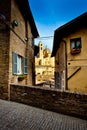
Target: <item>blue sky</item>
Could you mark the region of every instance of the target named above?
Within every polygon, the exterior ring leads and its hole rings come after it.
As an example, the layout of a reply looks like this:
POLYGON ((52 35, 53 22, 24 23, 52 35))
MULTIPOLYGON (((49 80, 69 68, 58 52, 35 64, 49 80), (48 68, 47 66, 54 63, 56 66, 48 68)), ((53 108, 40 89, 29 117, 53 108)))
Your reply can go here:
POLYGON ((87 0, 29 0, 31 10, 37 27, 40 37, 48 37, 46 38, 41 38, 35 39, 35 44, 38 44, 39 41, 42 41, 44 43, 44 47, 46 47, 46 44, 50 50, 52 50, 53 44, 53 38, 48 36, 53 36, 54 34, 55 29, 56 29, 62 25, 63 25, 68 22, 82 14, 87 11, 87 0))

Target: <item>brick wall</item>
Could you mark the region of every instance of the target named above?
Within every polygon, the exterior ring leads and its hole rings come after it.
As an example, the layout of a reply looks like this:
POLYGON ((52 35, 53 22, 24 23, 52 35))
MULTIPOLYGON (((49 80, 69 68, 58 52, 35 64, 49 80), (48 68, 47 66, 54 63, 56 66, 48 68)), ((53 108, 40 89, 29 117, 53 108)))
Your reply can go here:
POLYGON ((24 18, 20 11, 18 6, 15 0, 12 0, 11 3, 11 23, 15 18, 18 22, 18 27, 15 27, 14 30, 17 34, 16 36, 15 33, 11 31, 10 34, 10 54, 9 69, 9 83, 24 84, 28 84, 32 85, 33 83, 32 78, 32 74, 34 70, 33 68, 34 60, 34 49, 32 47, 32 41, 33 43, 32 37, 33 37, 31 32, 31 28, 29 23, 30 22, 25 19, 24 18), (26 80, 24 80, 20 82, 18 81, 18 77, 17 75, 13 75, 12 72, 12 52, 16 52, 19 55, 23 57, 27 57, 28 59, 28 73, 26 77, 27 77, 26 80), (23 42, 25 38, 28 38, 27 41, 23 42))
POLYGON ((34 66, 34 47, 32 47, 32 43, 34 39, 32 39, 31 27, 30 26, 29 21, 26 21, 24 17, 21 13, 17 4, 16 0, 4 0, 0 2, 0 13, 4 13, 2 14, 5 15, 6 19, 6 21, 11 28, 12 28, 12 23, 15 18, 18 22, 18 27, 15 27, 13 32, 11 29, 7 29, 4 25, 0 23, 0 98, 5 99, 9 98, 10 96, 10 88, 9 84, 11 83, 22 84, 34 84, 34 78, 31 77, 33 77, 33 73, 35 73, 34 66), (27 57, 28 59, 28 71, 27 78, 24 80, 20 82, 18 80, 18 76, 12 74, 12 53, 15 52, 22 57, 27 57), (30 38, 26 41, 24 43, 24 39, 30 37, 31 35, 31 40, 30 38))
POLYGON ((8 55, 9 51, 9 47, 8 42, 9 38, 7 37, 9 37, 9 33, 5 31, 4 33, 3 31, 3 36, 1 32, 0 33, 0 98, 2 98, 7 99, 8 87, 8 76, 9 72, 8 74, 9 63, 9 59, 8 55))
POLYGON ((10 97, 12 101, 14 101, 23 103, 34 106, 39 107, 45 109, 51 110, 57 112, 70 115, 82 118, 87 119, 87 95, 78 93, 65 92, 57 90, 45 89, 37 87, 22 86, 18 85, 11 84, 11 93, 10 97))
MULTIPOLYGON (((8 71, 9 65, 9 42, 10 30, 6 28, 6 27, 5 25, 0 23, 0 98, 7 99, 8 95, 8 77, 9 73, 8 71)), ((10 18, 10 10, 11 10, 10 6, 11 4, 9 0, 3 0, 2 2, 1 0, 0 7, 0 11, 6 18, 6 20, 9 24, 10 18)))

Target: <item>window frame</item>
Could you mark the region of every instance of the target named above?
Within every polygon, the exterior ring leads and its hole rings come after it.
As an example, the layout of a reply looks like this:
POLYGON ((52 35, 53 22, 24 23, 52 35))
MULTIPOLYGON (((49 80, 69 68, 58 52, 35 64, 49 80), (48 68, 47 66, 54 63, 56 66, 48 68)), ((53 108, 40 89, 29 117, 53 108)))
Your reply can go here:
POLYGON ((16 53, 16 52, 12 52, 12 74, 14 74, 14 75, 28 74, 28 60, 27 57, 23 57, 16 53), (18 72, 18 68, 19 68, 19 72, 18 72), (20 58, 21 58, 21 61, 20 61, 20 58), (22 62, 20 63, 20 62, 22 62))
POLYGON ((19 75, 23 74, 23 67, 22 63, 23 57, 19 55, 17 55, 17 75, 19 75))
POLYGON ((77 54, 81 52, 82 43, 81 42, 81 37, 79 38, 70 39, 70 48, 71 54, 77 54), (79 46, 77 46, 78 42, 80 43, 79 46), (73 44, 73 48, 72 46, 73 44))

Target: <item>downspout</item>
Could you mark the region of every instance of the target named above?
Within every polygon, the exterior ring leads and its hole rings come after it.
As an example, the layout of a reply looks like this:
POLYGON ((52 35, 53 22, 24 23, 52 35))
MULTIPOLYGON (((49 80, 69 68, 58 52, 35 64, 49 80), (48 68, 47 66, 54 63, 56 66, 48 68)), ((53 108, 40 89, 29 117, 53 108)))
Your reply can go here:
MULTIPOLYGON (((28 22, 26 18, 25 23, 25 36, 26 48, 25 56, 28 57, 28 50, 29 52, 28 45, 28 22)), ((28 77, 28 75, 26 75, 25 83, 27 84, 28 82, 27 83, 28 77)))
POLYGON ((68 75, 67 62, 67 44, 65 40, 63 40, 63 41, 65 45, 65 90, 68 90, 68 79, 67 81, 68 77, 67 79, 68 75))

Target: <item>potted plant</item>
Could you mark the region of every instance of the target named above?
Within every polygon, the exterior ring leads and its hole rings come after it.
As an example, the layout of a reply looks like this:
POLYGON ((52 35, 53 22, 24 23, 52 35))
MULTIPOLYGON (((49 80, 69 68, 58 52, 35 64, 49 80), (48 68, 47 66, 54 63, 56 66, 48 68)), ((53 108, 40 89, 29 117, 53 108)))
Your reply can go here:
POLYGON ((26 79, 26 75, 23 74, 18 76, 18 81, 22 81, 22 80, 26 79))

